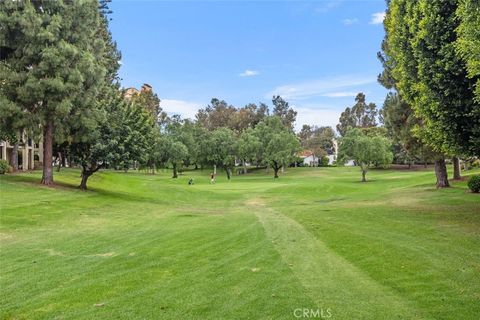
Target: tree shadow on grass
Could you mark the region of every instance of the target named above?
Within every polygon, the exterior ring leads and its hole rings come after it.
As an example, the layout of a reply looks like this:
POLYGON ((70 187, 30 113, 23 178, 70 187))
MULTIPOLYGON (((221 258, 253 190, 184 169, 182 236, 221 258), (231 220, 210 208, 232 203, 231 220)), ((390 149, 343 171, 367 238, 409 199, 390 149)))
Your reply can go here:
POLYGON ((365 184, 373 182, 377 182, 381 180, 375 179, 368 179, 365 181, 358 180, 352 181, 352 182, 360 184, 365 184))
POLYGON ((168 203, 167 199, 163 198, 163 199, 159 198, 144 196, 139 195, 126 192, 121 192, 108 190, 100 188, 90 188, 84 192, 98 194, 116 201, 137 202, 145 204, 147 203, 152 204, 157 204, 162 205, 168 203))
POLYGON ((48 186, 41 184, 41 178, 33 175, 6 175, 0 178, 0 181, 10 183, 17 183, 36 188, 43 188, 46 190, 57 190, 72 191, 87 195, 100 195, 111 199, 115 201, 120 201, 146 203, 162 205, 168 202, 166 198, 158 198, 150 196, 144 196, 127 192, 121 192, 103 189, 104 188, 90 187, 86 190, 79 189, 79 182, 74 184, 62 181, 55 181, 53 185, 48 186))
POLYGON ((27 175, 17 175, 7 175, 2 178, 3 181, 14 183, 20 183, 36 187, 51 189, 77 190, 80 190, 77 185, 73 185, 73 184, 61 181, 56 181, 51 185, 45 185, 41 183, 41 179, 37 176, 27 175))

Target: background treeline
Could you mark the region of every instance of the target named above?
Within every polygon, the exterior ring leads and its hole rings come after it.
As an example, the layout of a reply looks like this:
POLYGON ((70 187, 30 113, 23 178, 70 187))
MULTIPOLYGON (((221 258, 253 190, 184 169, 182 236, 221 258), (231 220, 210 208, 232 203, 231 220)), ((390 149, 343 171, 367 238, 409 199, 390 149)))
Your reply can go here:
POLYGON ((209 106, 199 111, 196 121, 185 120, 175 116, 169 117, 160 109, 158 97, 151 91, 142 91, 127 99, 121 89, 117 73, 121 56, 108 28, 108 0, 88 1, 5 1, 0 3, 1 47, 1 138, 17 146, 20 135, 24 132, 31 136, 41 136, 44 144, 42 184, 53 184, 53 158, 60 166, 67 162, 71 166, 80 166, 82 170, 80 187, 86 190, 88 178, 103 167, 124 170, 139 168, 154 171, 159 167, 168 165, 173 168, 173 176, 177 177, 179 167, 192 165, 198 167, 209 165, 224 168, 229 178, 236 160, 245 166, 247 162, 271 166, 276 177, 280 168, 291 162, 299 147, 299 142, 293 131, 296 114, 282 98, 274 96, 272 116, 267 106, 250 104, 239 109, 215 98, 209 106))
MULTIPOLYGON (((121 56, 108 28, 108 0, 88 0, 84 1, 0 1, 0 113, 0 139, 8 141, 17 149, 21 134, 25 132, 30 136, 41 136, 44 144, 42 184, 53 184, 53 159, 60 165, 67 162, 82 167, 81 187, 86 189, 88 177, 104 167, 126 170, 137 168, 153 172, 160 167, 171 166, 175 178, 182 166, 223 168, 230 179, 234 165, 242 164, 244 172, 247 164, 271 167, 276 178, 280 169, 295 161, 297 152, 308 149, 317 159, 334 152, 335 131, 329 127, 304 126, 296 135, 293 130, 297 113, 283 98, 274 95, 271 107, 263 103, 236 107, 216 98, 206 107, 199 110, 194 120, 169 117, 160 107, 160 101, 152 90, 143 90, 127 99, 120 87, 118 72, 121 56)), ((444 158, 451 157, 454 164, 454 178, 460 178, 458 158, 467 159, 480 155, 480 51, 480 4, 472 0, 448 1, 426 1, 390 0, 384 25, 386 34, 379 57, 384 69, 377 79, 390 91, 380 111, 374 103, 368 103, 363 92, 357 95, 353 106, 345 109, 336 128, 339 134, 339 164, 351 160, 361 167, 363 181, 369 167, 395 163, 434 162, 438 188, 449 186, 444 158)))
POLYGON ((445 157, 453 157, 454 169, 454 178, 460 178, 459 157, 466 159, 480 156, 480 2, 476 0, 461 0, 455 1, 445 0, 429 1, 389 0, 384 23, 386 34, 381 51, 378 56, 385 70, 378 77, 380 83, 393 91, 386 98, 382 114, 389 135, 397 146, 397 153, 408 159, 417 158, 434 160, 438 187, 449 187, 445 157))
MULTIPOLYGON (((340 151, 349 159, 366 158, 365 164, 375 163, 374 158, 382 159, 387 163, 391 156, 395 163, 434 162, 437 181, 437 187, 449 187, 445 159, 450 157, 454 166, 454 179, 460 179, 459 157, 468 162, 480 156, 480 2, 475 0, 461 0, 455 1, 445 0, 429 1, 389 0, 387 4, 387 13, 384 23, 386 35, 382 43, 382 51, 377 54, 385 70, 378 76, 378 82, 392 91, 387 95, 382 109, 378 113, 374 104, 365 102, 365 96, 361 94, 357 95, 355 105, 342 113, 337 129, 340 134, 348 138, 340 142, 340 151), (392 155, 373 155, 375 148, 359 147, 361 143, 352 143, 352 139, 358 141, 370 140, 370 147, 374 140, 366 138, 373 135, 379 137, 386 137, 392 142, 392 155), (376 126, 377 113, 381 127, 376 126), (368 152, 359 150, 373 150, 368 152)), ((388 142, 377 141, 377 148, 388 142)), ((355 161, 361 165, 363 161, 355 161)))

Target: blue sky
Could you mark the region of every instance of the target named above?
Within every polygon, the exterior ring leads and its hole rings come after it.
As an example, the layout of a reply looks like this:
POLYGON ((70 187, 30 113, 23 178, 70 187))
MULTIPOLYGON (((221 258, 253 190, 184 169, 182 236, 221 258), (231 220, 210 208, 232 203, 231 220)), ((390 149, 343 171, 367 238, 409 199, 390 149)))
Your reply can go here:
POLYGON ((382 24, 385 0, 270 1, 136 1, 114 0, 111 5, 111 30, 122 54, 122 65, 120 75, 124 87, 140 87, 142 83, 150 83, 162 101, 160 106, 170 114, 176 113, 193 118, 198 109, 207 105, 213 96, 237 106, 261 102, 271 104, 272 95, 279 94, 290 102, 298 112, 296 128, 304 124, 329 125, 334 126, 345 107, 353 105, 355 93, 363 91, 369 101, 375 102, 380 108, 387 91, 376 82, 376 77, 382 68, 376 57, 384 33, 382 24))

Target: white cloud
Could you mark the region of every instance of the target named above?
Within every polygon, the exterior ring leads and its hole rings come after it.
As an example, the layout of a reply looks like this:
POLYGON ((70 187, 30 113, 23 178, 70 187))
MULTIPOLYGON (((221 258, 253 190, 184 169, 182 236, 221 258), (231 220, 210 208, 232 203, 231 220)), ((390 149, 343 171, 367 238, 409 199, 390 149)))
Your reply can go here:
POLYGON ((339 6, 343 1, 344 0, 332 0, 328 1, 321 1, 320 4, 315 7, 314 11, 317 13, 324 13, 328 12, 333 9, 339 6))
POLYGON ((350 25, 352 25, 357 23, 360 21, 356 18, 352 18, 352 19, 347 18, 347 19, 342 20, 342 23, 347 26, 350 25))
POLYGON ((371 17, 370 24, 376 25, 377 24, 382 24, 385 18, 386 14, 385 12, 376 12, 378 13, 373 13, 371 17))
POLYGON ((331 126, 335 130, 337 124, 342 111, 336 110, 335 108, 327 106, 311 107, 304 107, 296 105, 292 107, 297 111, 297 117, 295 125, 295 128, 298 132, 304 124, 322 126, 331 126))
POLYGON ((239 74, 239 76, 244 77, 249 77, 259 75, 259 72, 255 70, 250 70, 248 69, 243 72, 239 74))
POLYGON ((270 98, 275 95, 279 95, 288 100, 301 99, 308 99, 308 98, 333 95, 338 97, 339 95, 337 91, 343 89, 351 88, 351 90, 358 86, 376 82, 376 76, 355 76, 351 75, 349 76, 333 77, 299 83, 280 86, 267 93, 265 97, 270 98))
POLYGON ((352 92, 354 91, 349 92, 345 91, 340 91, 342 92, 329 92, 321 95, 321 96, 326 97, 332 98, 347 97, 354 97, 359 93, 357 92, 352 92))
POLYGON ((194 119, 197 112, 201 107, 201 104, 195 102, 191 102, 182 100, 168 99, 161 99, 161 108, 169 114, 178 114, 182 116, 182 118, 187 118, 194 119))

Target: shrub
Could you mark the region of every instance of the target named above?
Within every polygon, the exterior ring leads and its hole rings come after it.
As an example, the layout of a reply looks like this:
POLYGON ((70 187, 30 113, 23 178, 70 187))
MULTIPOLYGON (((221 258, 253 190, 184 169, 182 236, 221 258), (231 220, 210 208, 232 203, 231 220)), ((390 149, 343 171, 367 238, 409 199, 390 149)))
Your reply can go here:
POLYGON ((324 167, 328 166, 329 164, 329 158, 327 156, 323 156, 320 160, 319 162, 319 166, 324 167))
POLYGON ((480 167, 480 159, 476 159, 472 161, 471 166, 472 168, 476 168, 480 167))
POLYGON ((475 175, 471 176, 468 182, 468 186, 473 193, 479 193, 480 191, 480 175, 475 175))
POLYGON ((6 160, 0 159, 0 174, 5 174, 6 172, 10 172, 10 166, 6 160))

